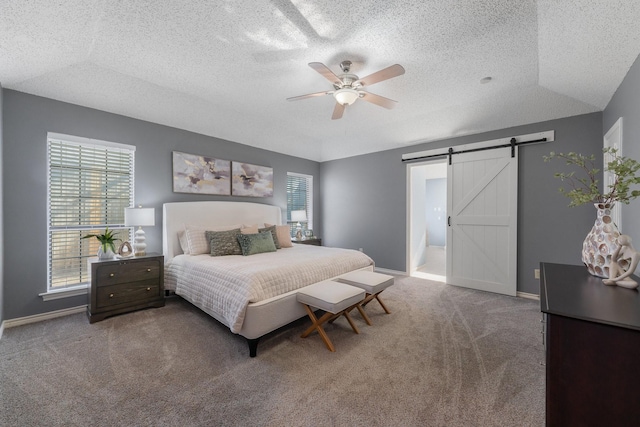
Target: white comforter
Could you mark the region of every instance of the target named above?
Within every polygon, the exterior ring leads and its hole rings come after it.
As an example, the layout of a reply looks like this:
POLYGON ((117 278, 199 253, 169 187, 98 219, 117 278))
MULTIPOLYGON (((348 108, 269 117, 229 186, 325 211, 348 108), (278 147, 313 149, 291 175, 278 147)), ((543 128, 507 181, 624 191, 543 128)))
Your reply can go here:
POLYGON ((180 255, 172 259, 165 268, 165 289, 174 291, 179 295, 206 311, 218 314, 235 334, 242 328, 247 305, 254 302, 258 302, 320 281, 330 279, 350 271, 373 265, 373 260, 363 253, 353 250, 307 245, 294 245, 294 247, 280 249, 274 252, 245 256, 235 255, 231 256, 213 257, 207 254, 194 256, 180 255))

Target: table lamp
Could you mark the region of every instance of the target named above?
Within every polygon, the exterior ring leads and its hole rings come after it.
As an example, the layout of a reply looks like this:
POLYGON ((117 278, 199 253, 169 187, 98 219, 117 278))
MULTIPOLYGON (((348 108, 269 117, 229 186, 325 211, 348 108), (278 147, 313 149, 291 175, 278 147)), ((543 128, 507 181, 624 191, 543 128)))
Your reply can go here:
POLYGON ((155 226, 155 208, 143 208, 140 206, 137 208, 125 208, 125 225, 129 227, 138 227, 138 230, 135 231, 133 248, 134 256, 144 256, 146 253, 146 241, 145 233, 142 229, 142 226, 155 226))
POLYGON ((296 222, 296 239, 298 240, 302 240, 302 233, 301 222, 306 222, 307 220, 306 210, 295 210, 291 212, 291 220, 292 222, 296 222))

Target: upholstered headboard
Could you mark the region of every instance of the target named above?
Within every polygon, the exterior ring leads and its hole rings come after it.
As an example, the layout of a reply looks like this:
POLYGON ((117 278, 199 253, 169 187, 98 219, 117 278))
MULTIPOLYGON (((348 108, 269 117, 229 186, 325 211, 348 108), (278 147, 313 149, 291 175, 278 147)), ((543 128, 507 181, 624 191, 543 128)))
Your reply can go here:
POLYGON ((178 232, 184 229, 184 225, 219 226, 238 224, 259 224, 266 223, 282 225, 282 210, 276 206, 247 202, 203 201, 196 202, 186 202, 164 203, 163 208, 163 254, 165 258, 165 263, 169 262, 173 257, 182 253, 178 238, 178 232))

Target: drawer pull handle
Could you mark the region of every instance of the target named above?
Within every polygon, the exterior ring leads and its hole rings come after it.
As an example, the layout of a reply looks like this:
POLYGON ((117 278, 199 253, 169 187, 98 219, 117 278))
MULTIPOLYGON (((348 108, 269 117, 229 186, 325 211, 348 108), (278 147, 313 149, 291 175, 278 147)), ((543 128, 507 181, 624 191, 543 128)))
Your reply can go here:
POLYGON ((113 298, 114 296, 114 295, 112 292, 109 296, 109 298, 113 298))
POLYGON ((115 273, 109 273, 111 274, 108 276, 113 277, 115 276, 115 273))
POLYGON ((149 287, 147 287, 146 290, 149 291, 152 289, 149 287))
POLYGON ((147 272, 151 272, 151 269, 149 268, 148 267, 147 272))

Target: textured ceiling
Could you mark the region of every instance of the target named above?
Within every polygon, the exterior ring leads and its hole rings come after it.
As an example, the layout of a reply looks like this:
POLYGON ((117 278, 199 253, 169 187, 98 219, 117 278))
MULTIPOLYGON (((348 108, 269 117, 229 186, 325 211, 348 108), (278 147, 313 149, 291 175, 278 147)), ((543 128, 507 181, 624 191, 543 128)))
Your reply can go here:
POLYGON ((640 2, 633 0, 415 0, 397 1, 363 0, 352 4, 335 1, 277 0, 162 1, 152 0, 0 0, 0 84, 8 88, 158 123, 313 160, 323 161, 424 142, 603 110, 640 52, 640 2), (404 75, 373 85, 366 90, 399 101, 396 109, 388 110, 360 100, 347 108, 342 120, 330 120, 335 100, 330 96, 287 102, 288 97, 332 89, 330 83, 306 64, 321 61, 338 74, 340 60, 352 60, 352 72, 362 77, 398 62, 407 70, 404 75), (486 85, 479 82, 487 75, 494 79, 486 85))

